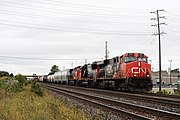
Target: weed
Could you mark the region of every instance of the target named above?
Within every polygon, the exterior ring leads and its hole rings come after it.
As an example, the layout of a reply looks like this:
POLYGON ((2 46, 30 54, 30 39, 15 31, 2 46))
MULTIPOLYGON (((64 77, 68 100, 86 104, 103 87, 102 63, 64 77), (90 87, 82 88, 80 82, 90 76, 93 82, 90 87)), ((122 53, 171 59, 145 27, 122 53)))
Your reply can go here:
MULTIPOLYGON (((64 102, 60 100, 62 99, 58 99, 45 90, 44 91, 44 95, 41 97, 37 96, 37 95, 30 91, 31 90, 31 86, 30 85, 26 86, 25 86, 23 91, 21 92, 14 93, 12 92, 8 93, 8 95, 4 96, 1 94, 0 94, 0 98, 2 97, 4 98, 0 99, 0 120, 86 120, 90 119, 88 116, 81 111, 76 108, 77 107, 73 107, 69 108, 66 104, 65 106, 64 102)), ((0 89, 0 93, 3 93, 3 89, 0 89)))
POLYGON ((39 96, 43 96, 43 91, 39 84, 37 82, 33 82, 31 86, 31 91, 33 92, 39 96))

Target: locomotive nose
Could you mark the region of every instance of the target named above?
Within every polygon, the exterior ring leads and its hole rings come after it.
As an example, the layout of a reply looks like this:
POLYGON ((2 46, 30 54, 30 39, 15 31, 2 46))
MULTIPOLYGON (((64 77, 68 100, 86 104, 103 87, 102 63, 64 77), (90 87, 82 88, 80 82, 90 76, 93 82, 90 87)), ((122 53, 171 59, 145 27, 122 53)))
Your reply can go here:
POLYGON ((135 78, 139 77, 143 78, 144 77, 149 77, 150 75, 149 76, 148 71, 146 67, 146 63, 140 61, 136 61, 138 62, 131 68, 131 77, 137 77, 135 78))
POLYGON ((138 61, 138 65, 140 68, 141 65, 141 61, 138 61))

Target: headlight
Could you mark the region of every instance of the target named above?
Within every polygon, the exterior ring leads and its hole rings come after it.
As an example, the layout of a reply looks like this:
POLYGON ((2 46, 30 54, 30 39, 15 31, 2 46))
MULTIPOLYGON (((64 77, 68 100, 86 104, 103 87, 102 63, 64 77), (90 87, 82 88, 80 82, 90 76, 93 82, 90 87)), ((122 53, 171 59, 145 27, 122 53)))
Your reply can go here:
POLYGON ((138 66, 142 65, 141 64, 141 62, 138 62, 138 66))
POLYGON ((149 75, 146 76, 149 77, 149 75))
POLYGON ((136 77, 136 74, 134 74, 134 77, 136 77))

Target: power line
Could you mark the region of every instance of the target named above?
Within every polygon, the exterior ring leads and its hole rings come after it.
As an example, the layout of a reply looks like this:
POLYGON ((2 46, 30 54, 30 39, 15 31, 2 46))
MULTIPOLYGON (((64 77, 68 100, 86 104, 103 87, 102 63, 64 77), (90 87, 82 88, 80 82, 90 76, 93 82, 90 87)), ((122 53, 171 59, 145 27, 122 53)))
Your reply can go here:
POLYGON ((5 1, 0 1, 0 5, 15 7, 22 8, 34 10, 36 9, 37 10, 44 10, 50 12, 63 13, 63 15, 65 11, 65 14, 71 14, 72 16, 72 13, 77 15, 89 16, 100 17, 108 17, 106 16, 110 17, 115 18, 124 16, 132 18, 136 18, 137 19, 139 17, 144 18, 144 16, 135 16, 119 15, 106 14, 102 13, 100 14, 94 13, 85 12, 73 11, 71 9, 71 11, 60 9, 51 8, 45 7, 40 7, 31 5, 27 5, 29 6, 19 3, 10 2, 8 1, 9 2, 5 1))
MULTIPOLYGON (((84 33, 99 34, 104 34, 119 35, 147 35, 149 34, 137 33, 132 33, 123 31, 123 34, 122 31, 106 31, 100 30, 84 29, 79 28, 65 27, 55 26, 41 25, 39 24, 25 23, 13 21, 6 21, 8 20, 4 21, 5 22, 16 23, 14 24, 4 23, 0 23, 1 25, 5 25, 19 27, 31 28, 35 29, 50 30, 60 31, 69 32, 77 32, 84 33), (76 31, 79 30, 81 31, 76 31), (62 28, 64 29, 61 29, 62 28)), ((2 21, 1 19, 0 21, 2 21)))
POLYGON ((169 41, 179 42, 180 44, 180 40, 176 40, 180 38, 179 37, 175 37, 170 35, 169 37, 169 34, 166 36, 171 39, 169 40, 168 38, 168 42, 169 41))
MULTIPOLYGON (((128 22, 130 23, 126 22, 116 22, 102 21, 86 20, 76 19, 72 19, 61 17, 48 16, 33 14, 30 13, 26 14, 28 13, 18 12, 4 10, 0 10, 0 14, 4 14, 8 15, 7 14, 11 15, 18 16, 28 17, 41 19, 46 20, 55 20, 60 21, 71 22, 88 23, 103 24, 104 24, 120 25, 120 24, 122 25, 124 23, 131 24, 131 26, 140 25, 142 25, 142 23, 132 23, 128 22)), ((149 23, 145 23, 143 24, 147 24, 149 23)))
POLYGON ((133 11, 137 10, 135 11, 149 10, 147 9, 131 9, 127 8, 129 9, 119 8, 110 7, 96 6, 92 6, 85 4, 84 5, 76 3, 73 3, 61 1, 51 0, 52 1, 47 0, 42 1, 44 2, 30 0, 30 1, 34 2, 43 3, 45 2, 44 1, 48 2, 48 4, 58 5, 57 4, 58 4, 62 6, 62 4, 66 4, 66 6, 69 5, 74 7, 78 7, 79 8, 80 7, 88 9, 104 10, 109 10, 107 11, 112 10, 117 10, 115 11, 120 10, 122 11, 123 10, 133 11), (55 4, 53 4, 54 2, 55 4))
POLYGON ((169 29, 167 30, 172 31, 178 33, 180 32, 180 31, 177 31, 173 29, 169 29))
POLYGON ((171 14, 168 15, 173 15, 177 17, 180 17, 180 14, 175 14, 178 12, 175 13, 171 12, 167 12, 171 14))
MULTIPOLYGON (((57 60, 85 60, 81 58, 77 59, 66 59, 68 58, 64 59, 55 59, 49 58, 51 59, 39 58, 34 58, 24 57, 10 56, 0 56, 2 58, 16 59, 30 60, 44 60, 42 61, 46 60, 48 61, 52 60, 50 61, 57 60)), ((103 59, 101 58, 85 58, 88 59, 103 59)))
POLYGON ((172 22, 180 23, 180 21, 176 21, 175 19, 168 18, 169 21, 174 21, 172 22))

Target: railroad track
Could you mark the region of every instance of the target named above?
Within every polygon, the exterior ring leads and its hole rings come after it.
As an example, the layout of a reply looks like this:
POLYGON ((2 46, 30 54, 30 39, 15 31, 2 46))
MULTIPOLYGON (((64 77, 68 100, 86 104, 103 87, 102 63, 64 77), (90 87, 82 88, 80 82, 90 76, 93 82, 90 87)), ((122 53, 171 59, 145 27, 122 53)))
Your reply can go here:
MULTIPOLYGON (((148 95, 149 96, 164 97, 166 98, 179 99, 180 101, 180 96, 174 95, 169 95, 163 94, 159 94, 155 93, 157 94, 153 93, 148 93, 148 95)), ((139 93, 139 94, 146 95, 147 95, 147 94, 143 93, 139 93)))
MULTIPOLYGON (((161 119, 166 120, 171 119, 180 119, 180 114, 178 113, 171 112, 157 109, 155 109, 151 107, 147 107, 140 105, 126 102, 115 99, 112 96, 112 98, 104 96, 102 93, 103 90, 94 89, 93 88, 91 92, 88 92, 91 90, 87 89, 86 93, 84 88, 83 92, 81 88, 81 87, 64 86, 60 86, 60 87, 48 84, 43 84, 46 88, 55 92, 71 97, 76 98, 76 99, 90 103, 112 112, 116 114, 121 114, 131 118, 132 119, 138 119, 136 120, 143 119, 161 119), (101 91, 101 94, 95 94, 92 92, 93 90, 96 91, 101 91), (77 90, 78 87, 81 90, 77 90), (75 87, 74 88, 74 89, 71 88, 75 87)), ((112 93, 116 94, 113 92, 112 92, 112 93)), ((109 93, 111 92, 110 90, 109 93)), ((107 91, 106 92, 107 94, 107 91)))
MULTIPOLYGON (((82 92, 82 91, 91 93, 100 95, 104 95, 104 97, 111 98, 118 100, 124 101, 125 102, 137 104, 148 107, 151 107, 155 109, 158 109, 166 111, 180 113, 180 98, 174 97, 172 98, 166 95, 162 97, 158 95, 157 96, 150 94, 136 94, 121 92, 117 91, 113 91, 100 89, 95 89, 82 87, 70 86, 66 86, 62 85, 60 86, 66 88, 71 89, 82 92)), ((58 84, 53 84, 56 85, 58 84)))

